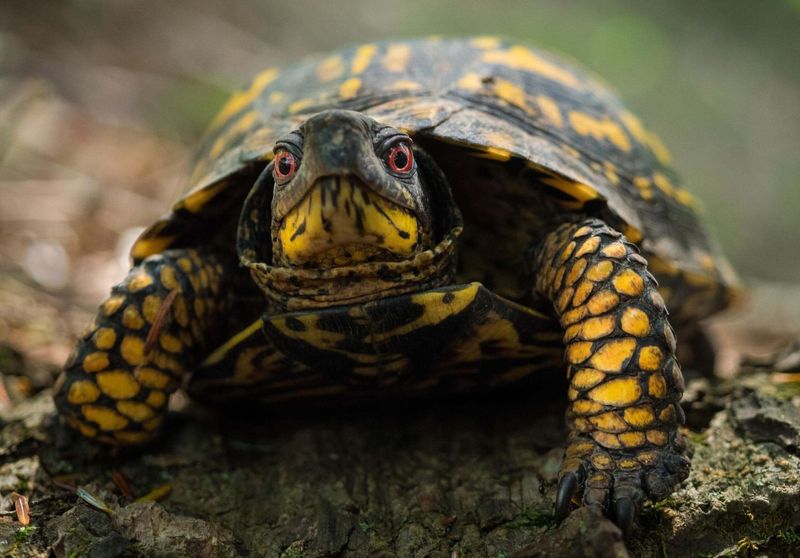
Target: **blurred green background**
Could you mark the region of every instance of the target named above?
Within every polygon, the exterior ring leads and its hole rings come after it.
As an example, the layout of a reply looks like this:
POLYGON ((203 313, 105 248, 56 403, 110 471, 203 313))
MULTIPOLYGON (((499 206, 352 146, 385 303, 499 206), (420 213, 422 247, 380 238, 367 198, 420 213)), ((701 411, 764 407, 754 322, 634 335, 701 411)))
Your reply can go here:
POLYGON ((16 244, 59 237, 68 254, 109 248, 111 241, 73 232, 103 205, 107 190, 117 187, 136 195, 110 205, 98 228, 124 235, 123 225, 145 224, 178 194, 189 151, 229 92, 266 65, 287 64, 308 53, 351 43, 395 36, 434 34, 497 34, 519 38, 575 58, 613 84, 634 112, 663 137, 688 188, 704 201, 707 218, 736 268, 746 277, 797 282, 800 269, 800 0, 680 0, 645 2, 632 0, 570 1, 361 0, 326 2, 257 0, 2 1, 0 13, 0 195, 16 204, 0 214, 4 258, 23 257, 16 244), (77 190, 84 201, 63 219, 71 223, 71 234, 37 218, 18 227, 19 213, 9 216, 10 208, 33 208, 40 181, 71 176, 66 188, 75 188, 75 175, 92 186, 77 190), (123 208, 127 215, 115 220, 114 206, 123 208), (42 102, 58 108, 42 111, 42 102), (98 133, 112 135, 95 142, 98 133))

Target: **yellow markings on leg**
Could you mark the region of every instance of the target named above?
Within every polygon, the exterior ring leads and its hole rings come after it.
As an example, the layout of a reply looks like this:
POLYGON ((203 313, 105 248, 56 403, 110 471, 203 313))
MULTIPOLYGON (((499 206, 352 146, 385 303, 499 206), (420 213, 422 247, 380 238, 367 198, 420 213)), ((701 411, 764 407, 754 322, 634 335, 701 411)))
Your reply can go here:
POLYGON ((579 364, 587 360, 591 356, 593 344, 590 342, 573 342, 566 348, 566 361, 571 364, 579 364))
POLYGON ((144 403, 136 401, 118 401, 116 404, 117 411, 121 414, 137 422, 143 422, 153 417, 155 413, 151 407, 144 403))
POLYGON ((84 358, 82 364, 85 371, 90 373, 97 372, 106 368, 109 366, 109 360, 107 352, 92 352, 84 358))
POLYGON ((648 392, 650 396, 655 398, 662 399, 666 396, 666 390, 667 388, 666 383, 662 375, 658 373, 653 373, 648 380, 648 392))
POLYGON ((96 348, 103 350, 108 350, 112 348, 116 342, 116 333, 114 329, 110 328, 98 328, 93 335, 93 341, 96 348))
POLYGON ((133 292, 137 292, 153 284, 153 278, 143 270, 131 276, 127 283, 127 287, 128 291, 133 292))
POLYGON ((582 305, 591 294, 594 288, 594 284, 590 281, 584 280, 576 287, 572 301, 572 306, 578 306, 582 305))
POLYGON ((633 306, 629 306, 623 311, 620 322, 620 326, 622 330, 631 335, 638 337, 647 336, 650 332, 650 323, 648 315, 643 311, 633 306))
POLYGON ((605 313, 617 306, 619 302, 619 297, 613 292, 609 290, 605 290, 599 292, 592 296, 586 304, 588 311, 593 315, 597 315, 605 313))
POLYGON ((601 431, 616 433, 625 432, 629 427, 613 410, 593 416, 589 417, 589 422, 597 429, 601 431))
POLYGON ((151 389, 164 390, 174 381, 171 377, 163 372, 154 368, 148 367, 137 367, 134 373, 137 381, 144 386, 151 389))
POLYGON ((168 333, 162 333, 159 337, 159 343, 162 348, 167 351, 173 353, 181 353, 183 349, 183 345, 181 341, 175 336, 168 333))
POLYGON ((618 241, 610 244, 604 248, 601 252, 602 255, 610 258, 617 259, 621 259, 627 254, 627 250, 622 242, 618 241))
POLYGON ((101 391, 106 395, 115 399, 127 399, 136 396, 140 389, 140 385, 129 372, 121 370, 114 370, 97 374, 96 379, 98 385, 101 391))
POLYGON ((598 282, 606 280, 610 276, 614 269, 614 266, 612 262, 607 260, 603 260, 592 265, 586 272, 586 278, 594 282, 598 282))
POLYGON ((120 353, 124 360, 129 364, 135 366, 145 364, 146 360, 144 352, 145 344, 143 340, 133 335, 126 335, 121 342, 120 353))
POLYGON ((594 353, 589 361, 590 365, 599 370, 607 372, 620 372, 633 354, 636 347, 636 342, 633 338, 612 339, 603 345, 594 353))
POLYGON ((178 297, 174 300, 172 308, 173 315, 177 323, 183 328, 188 327, 190 321, 189 314, 185 299, 182 297, 178 297))
POLYGON ((80 380, 72 383, 69 388, 67 395, 67 399, 71 404, 78 405, 95 402, 100 395, 100 391, 93 381, 85 380, 80 380))
POLYGON ((586 399, 580 399, 571 404, 571 408, 574 413, 578 415, 584 415, 595 414, 603 409, 603 405, 597 402, 586 399))
POLYGON ((108 431, 120 430, 126 427, 129 423, 128 419, 120 415, 113 410, 104 407, 92 405, 85 405, 80 408, 85 419, 96 424, 101 430, 108 431))
POLYGON ((575 252, 574 257, 577 258, 596 252, 599 247, 601 238, 596 236, 590 238, 583 243, 579 249, 575 252))
POLYGON ((122 323, 126 329, 138 330, 145 326, 145 322, 141 315, 138 308, 132 304, 130 304, 124 309, 122 323))
POLYGON ((654 414, 651 408, 647 406, 640 406, 638 407, 629 407, 624 410, 623 415, 624 420, 632 427, 641 428, 648 426, 654 422, 655 418, 654 414))
POLYGON ((668 439, 667 433, 661 430, 648 430, 646 433, 646 437, 647 441, 653 444, 658 446, 662 446, 666 444, 668 439))
POLYGON ((138 445, 143 444, 151 440, 153 436, 150 432, 132 431, 118 431, 113 433, 114 437, 120 442, 127 445, 138 445))
POLYGON ((613 278, 613 285, 617 292, 629 296, 638 296, 642 294, 644 289, 644 282, 641 276, 635 271, 631 269, 625 269, 613 278))
POLYGON ((145 297, 142 306, 142 314, 147 322, 152 323, 157 315, 163 301, 161 297, 157 295, 152 294, 145 297))
POLYGON ((157 409, 163 407, 167 402, 167 395, 161 391, 154 390, 149 393, 145 401, 149 406, 157 409))
POLYGON ((585 270, 588 262, 584 259, 577 259, 573 264, 566 278, 566 285, 571 286, 581 277, 585 270))
POLYGON ((606 315, 601 317, 591 318, 585 321, 581 325, 581 331, 580 338, 587 340, 595 340, 606 336, 612 333, 616 325, 614 317, 610 315, 606 315))
POLYGON ((570 384, 574 388, 582 390, 591 388, 603 381, 606 377, 606 373, 590 368, 583 368, 576 371, 572 377, 570 384))
POLYGON ((117 312, 124 302, 125 298, 122 296, 116 295, 109 298, 103 303, 102 308, 102 313, 107 317, 113 316, 112 315, 117 312))
POLYGON ((662 350, 656 346, 646 346, 641 349, 639 355, 639 367, 643 370, 651 371, 658 370, 661 366, 663 355, 662 350))
POLYGON ((622 446, 617 435, 600 431, 595 431, 591 433, 592 438, 601 446, 608 449, 618 449, 622 447, 622 446))
POLYGON ((604 405, 610 405, 621 407, 630 405, 638 401, 642 394, 642 391, 636 378, 632 377, 625 377, 611 379, 589 391, 588 395, 591 400, 604 405))

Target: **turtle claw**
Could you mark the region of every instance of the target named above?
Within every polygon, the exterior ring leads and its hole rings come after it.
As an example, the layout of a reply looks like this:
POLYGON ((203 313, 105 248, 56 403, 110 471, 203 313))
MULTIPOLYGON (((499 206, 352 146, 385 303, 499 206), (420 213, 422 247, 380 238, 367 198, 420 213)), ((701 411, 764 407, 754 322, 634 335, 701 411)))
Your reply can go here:
POLYGON ((561 476, 558 486, 555 507, 555 518, 558 525, 570 514, 572 504, 572 500, 577 491, 579 485, 577 475, 572 472, 568 472, 561 476))
POLYGON ((622 532, 623 536, 626 537, 630 534, 638 511, 632 500, 628 498, 622 498, 614 502, 614 520, 615 522, 622 532))

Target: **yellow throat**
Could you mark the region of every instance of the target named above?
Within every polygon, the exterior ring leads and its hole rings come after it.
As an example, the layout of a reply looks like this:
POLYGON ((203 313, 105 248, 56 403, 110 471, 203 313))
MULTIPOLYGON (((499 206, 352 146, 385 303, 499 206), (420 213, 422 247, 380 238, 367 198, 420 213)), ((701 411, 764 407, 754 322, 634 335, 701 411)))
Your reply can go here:
POLYGON ((373 192, 353 177, 327 177, 318 181, 293 209, 285 217, 279 225, 274 246, 275 264, 287 266, 301 266, 309 264, 323 268, 356 264, 368 261, 391 261, 405 258, 416 251, 422 250, 418 220, 410 211, 393 203, 373 192))

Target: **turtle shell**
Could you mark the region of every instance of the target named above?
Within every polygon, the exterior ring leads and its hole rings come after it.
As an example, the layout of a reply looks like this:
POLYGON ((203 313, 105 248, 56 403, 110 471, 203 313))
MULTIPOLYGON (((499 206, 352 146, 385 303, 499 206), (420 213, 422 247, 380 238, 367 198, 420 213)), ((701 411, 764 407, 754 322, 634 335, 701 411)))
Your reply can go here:
POLYGON ((716 291, 733 292, 738 280, 701 224, 699 202, 682 186, 670 165, 670 155, 660 139, 623 106, 615 94, 595 76, 560 57, 518 43, 490 37, 446 39, 434 38, 364 44, 313 57, 285 69, 270 68, 258 74, 246 88, 234 94, 213 122, 198 153, 187 189, 169 214, 147 229, 132 248, 134 261, 169 248, 206 242, 219 227, 233 226, 238 209, 256 177, 271 158, 274 141, 317 112, 333 108, 360 111, 384 123, 417 135, 460 146, 472 153, 499 161, 516 160, 547 175, 542 186, 556 190, 566 211, 579 211, 588 204, 602 205, 628 237, 642 247, 659 278, 673 276, 716 291))

